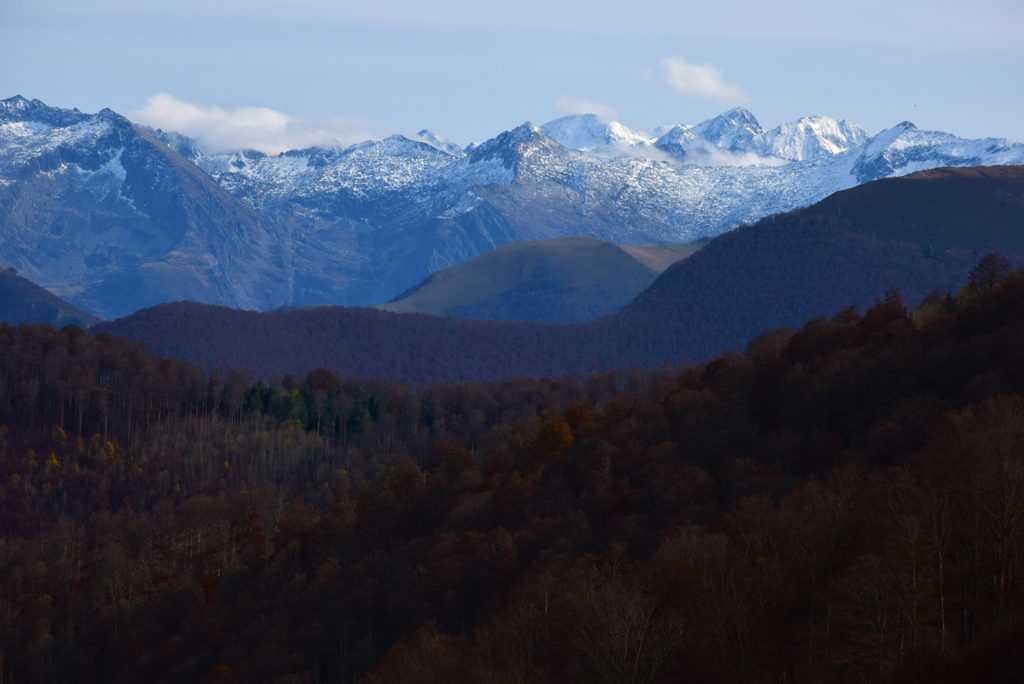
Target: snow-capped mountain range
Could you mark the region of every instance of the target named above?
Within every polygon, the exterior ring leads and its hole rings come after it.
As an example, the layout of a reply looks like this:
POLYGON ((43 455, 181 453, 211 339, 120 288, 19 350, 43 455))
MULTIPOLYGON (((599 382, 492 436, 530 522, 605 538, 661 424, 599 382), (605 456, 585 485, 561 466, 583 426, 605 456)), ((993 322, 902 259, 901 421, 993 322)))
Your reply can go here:
POLYGON ((0 102, 0 261, 84 307, 106 316, 123 315, 141 306, 180 297, 262 310, 286 304, 368 304, 384 302, 430 273, 516 240, 584 235, 619 243, 681 242, 712 236, 767 215, 810 204, 832 193, 871 180, 938 166, 1024 164, 1024 145, 1000 139, 965 140, 946 133, 922 131, 906 121, 872 136, 851 122, 816 115, 765 131, 751 113, 739 107, 695 126, 670 125, 649 136, 591 115, 568 116, 538 127, 528 123, 464 149, 427 131, 357 144, 344 149, 310 148, 271 156, 248 150, 211 155, 196 141, 176 133, 145 129, 106 109, 94 116, 16 97, 0 102))
POLYGON ((619 123, 606 121, 592 114, 566 116, 542 126, 544 133, 565 147, 604 156, 637 156, 659 159, 659 151, 669 154, 669 159, 687 164, 744 165, 778 165, 785 162, 810 160, 833 156, 860 146, 870 137, 864 129, 851 122, 824 116, 805 117, 769 130, 763 129, 752 114, 743 108, 734 108, 717 117, 693 126, 677 124, 659 127, 652 136, 632 131, 619 123))

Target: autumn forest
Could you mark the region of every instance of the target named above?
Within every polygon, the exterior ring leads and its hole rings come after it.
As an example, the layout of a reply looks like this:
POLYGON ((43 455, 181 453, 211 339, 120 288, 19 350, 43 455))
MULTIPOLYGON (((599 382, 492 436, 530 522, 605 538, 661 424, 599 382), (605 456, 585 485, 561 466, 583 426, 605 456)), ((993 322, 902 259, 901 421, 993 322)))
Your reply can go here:
POLYGON ((849 308, 794 329, 767 331, 739 351, 699 364, 561 377, 415 387, 388 380, 344 378, 323 369, 261 381, 242 373, 221 374, 150 353, 138 343, 69 326, 0 326, 0 682, 629 682, 916 682, 1019 681, 1024 668, 1024 346, 1024 275, 990 254, 960 293, 933 292, 911 311, 893 289, 863 313, 849 308))

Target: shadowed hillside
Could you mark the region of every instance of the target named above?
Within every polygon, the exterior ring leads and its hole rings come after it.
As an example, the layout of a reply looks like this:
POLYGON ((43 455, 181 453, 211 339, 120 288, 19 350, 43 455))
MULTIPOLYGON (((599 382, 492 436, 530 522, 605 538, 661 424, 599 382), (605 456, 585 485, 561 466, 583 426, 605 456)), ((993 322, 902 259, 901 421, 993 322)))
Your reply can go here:
POLYGON ((969 268, 987 251, 1000 250, 1018 264, 1024 262, 1024 166, 939 169, 873 182, 835 194, 811 207, 768 218, 718 237, 691 258, 674 265, 616 317, 596 324, 621 329, 644 329, 644 333, 629 341, 624 357, 646 366, 658 364, 668 350, 684 350, 692 358, 707 358, 727 348, 743 346, 745 340, 767 328, 798 325, 807 318, 830 315, 851 304, 863 310, 893 286, 899 289, 905 302, 914 303, 935 288, 955 291, 966 279, 969 268))
POLYGON ((983 251, 1024 252, 1024 188, 1021 181, 1023 171, 1020 166, 946 168, 922 171, 909 176, 872 182, 836 193, 807 209, 804 213, 844 219, 855 231, 877 238, 916 243, 936 251, 961 248, 983 251))
POLYGON ((935 183, 931 174, 873 183, 859 190, 842 216, 814 207, 773 217, 718 237, 694 255, 672 266, 621 312, 588 323, 550 326, 459 320, 356 309, 326 308, 297 312, 258 314, 185 304, 160 306, 98 328, 142 341, 158 353, 180 356, 209 368, 248 369, 263 377, 320 366, 346 374, 381 375, 415 383, 584 373, 605 368, 647 367, 709 358, 731 348, 738 348, 765 329, 797 325, 809 318, 832 315, 850 305, 865 309, 895 286, 910 305, 935 288, 956 290, 982 254, 974 237, 943 249, 913 241, 921 234, 916 228, 901 233, 900 226, 914 226, 915 206, 961 219, 947 224, 947 231, 989 235, 984 244, 1002 249, 1016 263, 1023 261, 1018 234, 1024 227, 1024 215, 1019 198, 1024 188, 1024 167, 995 170, 988 181, 974 169, 944 171, 947 181, 935 183), (868 205, 891 198, 889 183, 911 189, 913 201, 897 223, 876 236, 868 205), (980 193, 1002 208, 989 208, 981 228, 973 215, 959 210, 964 196, 980 193))
POLYGON ((100 319, 74 306, 25 278, 18 276, 15 270, 0 269, 0 320, 11 324, 28 323, 49 323, 55 326, 76 325, 85 328, 99 322, 100 319))

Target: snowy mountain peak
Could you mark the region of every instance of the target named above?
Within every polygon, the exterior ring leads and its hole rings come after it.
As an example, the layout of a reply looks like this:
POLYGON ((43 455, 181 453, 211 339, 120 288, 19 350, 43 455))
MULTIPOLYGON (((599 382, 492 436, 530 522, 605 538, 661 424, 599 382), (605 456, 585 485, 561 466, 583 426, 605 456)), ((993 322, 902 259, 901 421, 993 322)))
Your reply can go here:
POLYGON ((677 145, 686 142, 696 140, 697 137, 688 126, 677 124, 667 128, 657 139, 654 144, 658 147, 662 147, 670 145, 677 145))
POLYGON ((542 130, 531 122, 527 121, 514 128, 501 132, 495 137, 473 146, 476 151, 486 146, 510 146, 541 137, 547 139, 548 137, 542 130))
POLYGON ((551 138, 566 148, 582 151, 600 151, 610 147, 624 147, 648 145, 652 140, 614 121, 608 121, 594 114, 581 114, 562 117, 545 124, 541 130, 551 138))
POLYGON ((795 122, 783 124, 765 133, 759 141, 761 153, 792 161, 802 161, 836 155, 862 145, 869 137, 866 131, 855 123, 826 116, 803 117, 795 122))
POLYGON ((358 143, 342 150, 316 147, 300 151, 300 156, 304 158, 310 166, 318 168, 333 164, 340 159, 363 159, 368 164, 373 160, 379 160, 378 164, 391 164, 395 160, 405 160, 409 162, 425 159, 449 159, 449 154, 425 142, 412 139, 400 134, 395 134, 380 140, 370 140, 358 143))
POLYGON ((735 107, 713 118, 700 123, 691 129, 696 135, 721 149, 733 152, 748 152, 753 150, 755 139, 765 132, 753 114, 743 107, 735 107))
POLYGON ((31 105, 30 101, 19 94, 6 99, 0 100, 0 108, 7 109, 23 109, 31 105))
POLYGON ((446 138, 437 135, 427 129, 423 129, 418 132, 413 139, 424 143, 454 156, 462 156, 464 153, 462 147, 446 138))
POLYGON ((737 106, 728 110, 716 118, 723 118, 757 128, 761 126, 752 112, 741 106, 737 106))
POLYGON ((676 159, 685 163, 690 163, 694 160, 689 158, 695 149, 705 150, 709 145, 693 133, 690 127, 677 124, 670 127, 662 128, 663 132, 653 143, 654 147, 676 159))
MULTIPOLYGON (((100 128, 114 135, 116 140, 122 139, 126 136, 135 135, 134 126, 131 121, 111 109, 105 108, 92 117, 86 117, 86 120, 90 120, 96 122, 100 128)), ((91 122, 86 124, 83 119, 83 125, 92 126, 91 122)))
POLYGON ((546 147, 559 145, 539 128, 530 122, 526 122, 515 128, 504 132, 495 137, 480 144, 466 148, 471 163, 492 159, 499 159, 504 167, 510 169, 514 167, 520 156, 520 148, 527 144, 531 147, 546 147))
POLYGON ((45 124, 58 127, 71 125, 88 117, 77 109, 69 110, 49 106, 37 99, 29 100, 20 95, 0 101, 0 123, 23 122, 32 122, 45 124))
POLYGON ((174 131, 165 131, 161 129, 146 128, 148 131, 170 148, 186 158, 195 162, 203 156, 203 152, 196 140, 174 131))
POLYGON ((864 148, 864 153, 868 155, 880 154, 887 148, 891 147, 900 139, 920 130, 915 125, 908 121, 904 121, 880 132, 870 138, 864 148))
POLYGON ((123 116, 108 108, 104 108, 95 115, 96 119, 105 122, 122 122, 130 123, 123 116))
POLYGON ((1023 163, 1019 156, 1024 145, 1003 139, 988 138, 973 140, 960 138, 945 132, 921 130, 908 120, 876 134, 854 152, 856 156, 851 173, 858 182, 865 182, 878 178, 907 174, 917 171, 945 166, 971 166, 1017 164, 1023 163))

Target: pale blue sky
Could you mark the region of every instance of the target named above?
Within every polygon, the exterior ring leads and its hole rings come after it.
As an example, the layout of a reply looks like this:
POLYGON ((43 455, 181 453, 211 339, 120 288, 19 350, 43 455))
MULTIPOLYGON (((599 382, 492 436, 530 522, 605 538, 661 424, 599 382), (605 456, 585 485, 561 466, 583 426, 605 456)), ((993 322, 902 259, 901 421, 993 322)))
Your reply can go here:
POLYGON ((482 140, 527 120, 540 124, 574 110, 598 110, 639 131, 670 123, 695 123, 739 103, 749 108, 766 128, 806 115, 823 114, 854 120, 873 133, 907 118, 923 128, 945 130, 962 136, 1024 138, 1024 6, 1020 0, 810 2, 802 0, 689 2, 646 0, 628 2, 533 0, 499 3, 466 0, 347 2, 315 0, 180 0, 174 3, 119 0, 0 0, 0 98, 16 94, 90 112, 109 107, 135 120, 187 127, 229 146, 251 134, 270 146, 294 146, 332 135, 343 141, 427 127, 462 144, 482 140))

